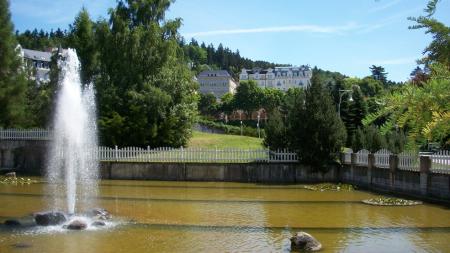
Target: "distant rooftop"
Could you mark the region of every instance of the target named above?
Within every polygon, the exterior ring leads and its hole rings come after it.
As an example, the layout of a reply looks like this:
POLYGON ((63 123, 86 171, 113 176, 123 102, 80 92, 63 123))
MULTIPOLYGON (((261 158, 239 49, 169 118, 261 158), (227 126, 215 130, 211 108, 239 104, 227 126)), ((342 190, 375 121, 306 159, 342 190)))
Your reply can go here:
POLYGON ((24 58, 25 58, 33 60, 45 61, 46 62, 51 62, 51 59, 52 53, 28 49, 22 49, 24 53, 24 58))
POLYGON ((223 70, 206 70, 199 73, 198 77, 230 77, 231 79, 231 75, 227 72, 229 71, 223 70))

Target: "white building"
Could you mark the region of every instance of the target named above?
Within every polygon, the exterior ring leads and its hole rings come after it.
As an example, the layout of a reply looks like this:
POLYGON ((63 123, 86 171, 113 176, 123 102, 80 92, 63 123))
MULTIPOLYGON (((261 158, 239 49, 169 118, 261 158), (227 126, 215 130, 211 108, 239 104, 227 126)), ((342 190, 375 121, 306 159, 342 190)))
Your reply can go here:
POLYGON ((197 76, 197 80, 199 84, 200 88, 199 89, 201 93, 205 94, 209 93, 213 93, 218 100, 225 94, 230 93, 234 94, 236 90, 237 84, 233 79, 231 75, 225 70, 208 70, 202 72, 197 76))
POLYGON ((22 57, 24 64, 26 68, 33 71, 34 75, 30 75, 30 79, 45 83, 50 81, 50 75, 49 77, 52 52, 48 52, 26 49, 22 49, 19 44, 19 48, 20 56, 22 57))
POLYGON ((307 66, 302 66, 298 67, 275 67, 275 69, 270 68, 265 70, 261 69, 251 69, 253 70, 242 69, 240 76, 240 81, 254 80, 260 88, 274 88, 286 91, 290 88, 296 87, 301 88, 307 88, 310 84, 310 80, 312 76, 312 70, 307 66))

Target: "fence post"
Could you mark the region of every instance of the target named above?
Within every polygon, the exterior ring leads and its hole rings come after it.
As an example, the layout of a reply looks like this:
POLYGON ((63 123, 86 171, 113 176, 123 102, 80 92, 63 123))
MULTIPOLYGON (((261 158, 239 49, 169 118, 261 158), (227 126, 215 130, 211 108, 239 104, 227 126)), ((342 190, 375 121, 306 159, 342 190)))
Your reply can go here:
POLYGON ((389 172, 390 180, 390 185, 391 189, 394 189, 396 172, 397 172, 399 162, 399 158, 398 155, 394 154, 390 154, 392 155, 389 155, 389 166, 390 174, 389 172))
POLYGON ((350 179, 353 183, 354 179, 354 172, 357 160, 357 154, 353 152, 352 154, 351 152, 351 158, 350 175, 350 179))
POLYGON ((431 165, 431 160, 429 156, 420 156, 420 191, 422 195, 427 195, 428 181, 428 175, 430 171, 431 165))
POLYGON ((117 163, 118 160, 118 147, 116 144, 115 149, 115 157, 117 163))
POLYGON ((375 166, 375 157, 373 153, 369 153, 368 155, 368 159, 367 174, 368 185, 369 187, 372 183, 372 171, 375 166))

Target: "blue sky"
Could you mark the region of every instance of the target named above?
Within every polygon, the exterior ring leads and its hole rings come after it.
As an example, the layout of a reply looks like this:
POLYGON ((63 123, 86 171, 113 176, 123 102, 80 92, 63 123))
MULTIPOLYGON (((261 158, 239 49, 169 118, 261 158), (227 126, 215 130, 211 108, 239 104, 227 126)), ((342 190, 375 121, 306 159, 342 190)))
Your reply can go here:
MULTIPOLYGON (((409 30, 408 26, 414 24, 407 17, 421 15, 428 0, 281 0, 277 1, 261 0, 178 0, 170 7, 168 18, 181 17, 184 21, 180 31, 187 41, 192 37, 207 44, 212 43, 216 46, 220 43, 234 50, 239 49, 241 55, 252 59, 296 65, 308 64, 328 70, 337 71, 350 76, 364 77, 370 73, 369 68, 372 64, 384 66, 390 80, 403 81, 407 79, 422 51, 431 40, 430 35, 425 35, 423 30, 409 30)), ((35 28, 48 30, 60 27, 66 29, 82 6, 86 7, 95 21, 100 17, 107 17, 107 9, 116 5, 114 0, 10 0, 12 17, 16 29, 21 31, 35 28)), ((437 19, 450 25, 450 0, 441 0, 438 6, 437 19)))

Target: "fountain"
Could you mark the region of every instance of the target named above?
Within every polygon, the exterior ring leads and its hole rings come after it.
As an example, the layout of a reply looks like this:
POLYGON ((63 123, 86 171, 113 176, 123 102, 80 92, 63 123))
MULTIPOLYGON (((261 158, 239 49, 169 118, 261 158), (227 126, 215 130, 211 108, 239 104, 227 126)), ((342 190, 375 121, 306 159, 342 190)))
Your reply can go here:
MULTIPOLYGON (((58 63, 61 69, 61 75, 59 83, 55 113, 53 125, 54 130, 49 152, 46 177, 48 181, 47 194, 51 196, 48 206, 49 210, 58 210, 58 212, 51 212, 44 220, 43 224, 47 223, 50 216, 50 223, 59 224, 65 222, 64 216, 69 216, 66 226, 70 227, 70 221, 76 221, 85 220, 82 214, 85 214, 96 206, 98 172, 97 139, 96 110, 94 89, 92 84, 83 87, 80 81, 79 70, 80 64, 75 50, 69 48, 58 63)), ((101 209, 96 209, 98 214, 101 209)), ((36 216, 38 222, 40 216, 36 216)))

